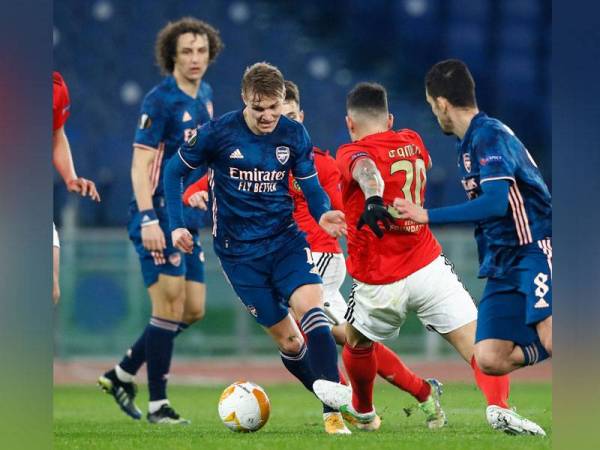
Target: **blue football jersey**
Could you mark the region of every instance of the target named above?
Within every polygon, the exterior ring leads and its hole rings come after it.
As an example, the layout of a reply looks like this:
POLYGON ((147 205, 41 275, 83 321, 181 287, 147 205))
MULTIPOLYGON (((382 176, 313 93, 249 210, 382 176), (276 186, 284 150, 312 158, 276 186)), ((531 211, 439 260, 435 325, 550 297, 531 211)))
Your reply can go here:
POLYGON ((316 175, 312 145, 309 135, 302 124, 282 116, 273 132, 265 135, 256 135, 248 127, 243 116, 243 110, 238 110, 227 114, 202 126, 196 135, 186 142, 179 152, 184 163, 193 169, 206 163, 209 168, 209 184, 212 194, 213 231, 215 250, 219 257, 256 258, 275 251, 299 233, 292 215, 293 203, 289 191, 288 177, 291 171, 296 178, 308 178, 316 175))
POLYGON ((480 277, 499 276, 503 271, 503 261, 510 259, 511 250, 551 236, 552 232, 551 225, 552 217, 551 196, 538 168, 528 151, 512 130, 500 121, 480 112, 473 119, 462 141, 457 144, 459 169, 461 173, 462 183, 469 199, 474 199, 482 193, 481 184, 487 181, 504 179, 510 181, 509 198, 509 207, 505 216, 482 221, 476 224, 475 237, 477 241, 480 261, 480 277))
MULTIPOLYGON (((156 154, 151 174, 151 180, 153 191, 153 197, 163 196, 163 171, 166 164, 186 139, 202 125, 212 119, 212 89, 209 84, 203 81, 195 99, 178 88, 174 76, 168 76, 146 95, 142 103, 140 120, 135 134, 134 145, 156 149, 156 154)), ((186 187, 194 178, 194 180, 203 174, 192 173, 189 180, 186 180, 186 187)))

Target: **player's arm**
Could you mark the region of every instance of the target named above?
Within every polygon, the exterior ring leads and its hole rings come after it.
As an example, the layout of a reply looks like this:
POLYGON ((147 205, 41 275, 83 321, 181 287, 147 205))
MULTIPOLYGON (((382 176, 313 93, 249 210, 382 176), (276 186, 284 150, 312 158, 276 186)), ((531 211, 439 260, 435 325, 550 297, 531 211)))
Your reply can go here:
POLYGON ((397 198, 394 201, 394 207, 400 215, 400 218, 413 220, 418 223, 433 223, 431 224, 477 222, 504 216, 507 210, 509 201, 508 201, 510 181, 502 179, 485 182, 481 186, 482 190, 482 194, 474 200, 447 207, 435 208, 427 210, 405 199, 397 198))
POLYGON ((95 201, 100 201, 100 196, 93 181, 77 176, 75 169, 69 142, 63 126, 53 132, 52 160, 54 166, 63 179, 68 190, 79 194, 82 196, 88 196, 95 201))
POLYGON ((202 210, 207 210, 208 194, 208 175, 205 175, 187 187, 183 195, 183 201, 185 205, 198 208, 202 210))
POLYGON ((383 223, 384 228, 389 231, 390 227, 394 222, 394 219, 385 206, 383 199, 383 193, 385 185, 382 177, 374 161, 366 155, 354 160, 351 171, 352 177, 359 185, 365 197, 365 208, 357 225, 357 229, 361 229, 364 225, 368 225, 369 227, 377 237, 382 238, 384 232, 379 226, 379 222, 383 223))
POLYGON ((209 122, 196 132, 180 147, 178 151, 169 161, 165 169, 164 178, 164 189, 173 245, 177 248, 187 253, 191 253, 193 249, 193 239, 184 222, 182 196, 184 179, 189 173, 207 162, 207 149, 213 146, 211 132, 213 123, 209 122))

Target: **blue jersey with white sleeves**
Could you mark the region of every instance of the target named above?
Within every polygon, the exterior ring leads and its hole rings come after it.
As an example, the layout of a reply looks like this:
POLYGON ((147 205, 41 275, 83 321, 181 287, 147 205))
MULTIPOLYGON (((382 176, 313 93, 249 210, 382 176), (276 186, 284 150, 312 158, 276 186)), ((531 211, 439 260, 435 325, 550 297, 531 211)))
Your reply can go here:
POLYGON ((463 139, 457 143, 458 164, 462 179, 462 183, 469 199, 474 199, 482 193, 481 184, 493 180, 506 180, 510 183, 509 194, 509 208, 504 216, 481 221, 476 224, 475 237, 477 241, 480 261, 480 276, 487 277, 500 276, 515 250, 521 247, 551 236, 552 232, 551 225, 552 217, 551 196, 538 168, 528 151, 512 130, 500 121, 480 112, 473 118, 463 139))
MULTIPOLYGON (((135 134, 134 146, 150 149, 156 152, 151 172, 151 181, 153 198, 163 197, 163 176, 164 168, 169 159, 175 154, 182 143, 203 124, 209 121, 212 117, 213 108, 212 103, 212 89, 209 84, 203 81, 200 86, 196 98, 191 97, 179 88, 173 76, 168 76, 148 93, 142 103, 140 120, 135 134)), ((193 174, 195 180, 199 174, 193 174)))
POLYGON ((197 135, 188 140, 180 149, 181 161, 191 169, 206 164, 210 168, 209 183, 213 200, 213 231, 215 250, 219 257, 253 259, 275 251, 300 233, 292 216, 293 202, 289 192, 289 175, 291 171, 297 180, 316 178, 312 143, 306 130, 302 124, 282 116, 273 132, 263 135, 255 135, 247 125, 242 110, 227 113, 217 120, 211 121, 200 128, 197 135))

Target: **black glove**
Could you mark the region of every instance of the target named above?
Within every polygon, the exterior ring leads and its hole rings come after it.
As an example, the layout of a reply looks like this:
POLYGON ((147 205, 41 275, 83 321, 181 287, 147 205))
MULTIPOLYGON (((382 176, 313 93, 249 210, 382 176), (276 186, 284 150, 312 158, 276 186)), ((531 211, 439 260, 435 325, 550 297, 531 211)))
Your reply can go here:
POLYGON ((394 222, 394 218, 388 211, 381 196, 371 196, 365 202, 365 208, 357 225, 357 229, 361 229, 366 223, 369 227, 378 238, 382 238, 384 234, 383 230, 379 227, 378 222, 381 222, 387 231, 389 231, 391 226, 394 222))

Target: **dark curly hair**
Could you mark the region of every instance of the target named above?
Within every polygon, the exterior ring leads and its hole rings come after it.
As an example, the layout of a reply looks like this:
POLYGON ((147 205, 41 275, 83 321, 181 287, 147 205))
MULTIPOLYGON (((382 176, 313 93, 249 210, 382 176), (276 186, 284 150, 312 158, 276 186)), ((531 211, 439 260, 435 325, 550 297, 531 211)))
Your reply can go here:
POLYGON ((171 74, 174 69, 174 61, 177 50, 177 41, 180 35, 187 33, 191 33, 201 35, 206 35, 209 43, 209 65, 215 60, 224 47, 219 31, 204 21, 191 17, 184 17, 174 22, 170 22, 158 32, 155 47, 155 54, 156 62, 163 74, 171 74))

